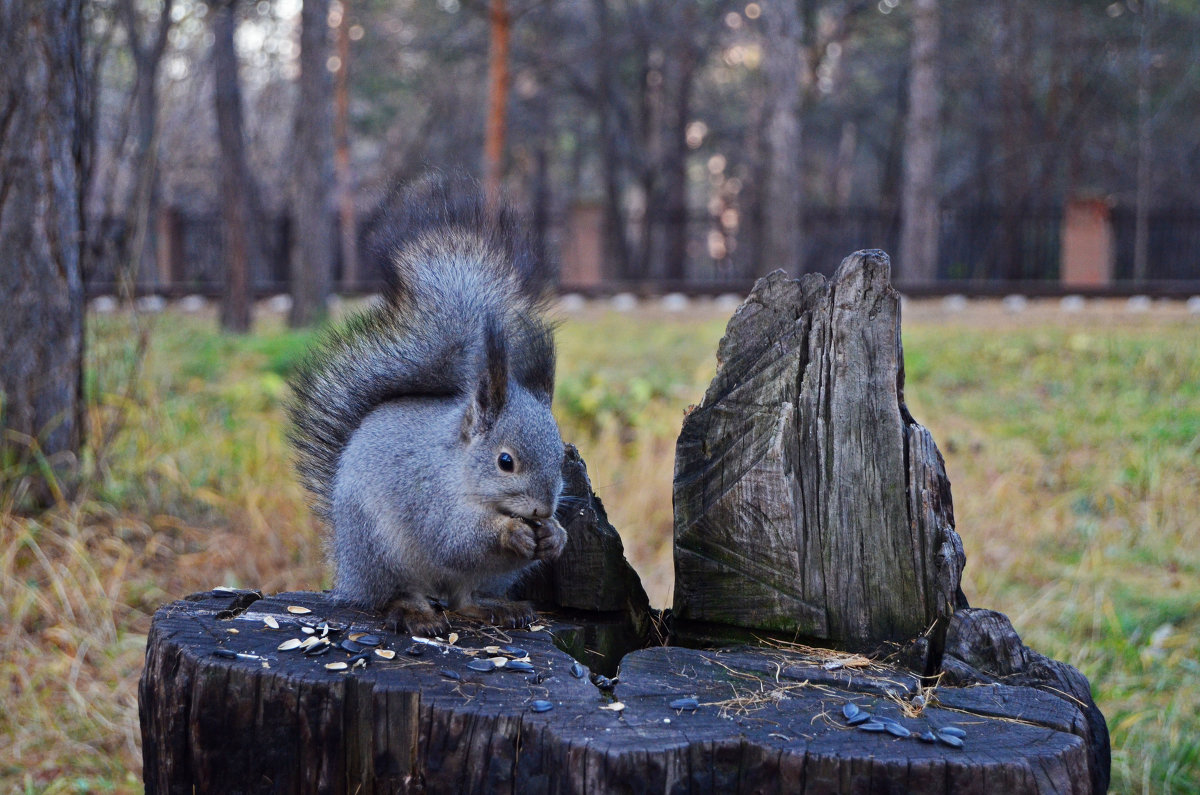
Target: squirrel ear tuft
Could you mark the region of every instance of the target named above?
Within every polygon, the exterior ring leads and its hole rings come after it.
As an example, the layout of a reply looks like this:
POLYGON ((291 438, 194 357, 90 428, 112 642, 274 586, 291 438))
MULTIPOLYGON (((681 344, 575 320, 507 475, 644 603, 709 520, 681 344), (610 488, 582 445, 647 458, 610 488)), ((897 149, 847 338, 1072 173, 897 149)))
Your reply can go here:
POLYGON ((506 405, 509 370, 509 358, 505 336, 497 318, 489 316, 484 324, 484 359, 476 386, 473 404, 466 413, 464 432, 474 434, 484 433, 495 424, 506 405))

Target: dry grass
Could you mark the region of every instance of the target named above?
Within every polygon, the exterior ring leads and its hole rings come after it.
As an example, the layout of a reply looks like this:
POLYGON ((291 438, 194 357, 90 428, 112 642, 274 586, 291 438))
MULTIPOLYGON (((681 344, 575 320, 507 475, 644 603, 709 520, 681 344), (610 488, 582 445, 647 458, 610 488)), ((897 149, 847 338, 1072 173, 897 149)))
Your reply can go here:
MULTIPOLYGON (((906 307, 905 337, 909 407, 932 431, 947 459, 968 560, 964 586, 971 603, 1005 611, 1032 647, 1079 666, 1091 680, 1114 735, 1114 791, 1200 792, 1200 609, 1200 322, 1174 307, 1131 316, 1119 304, 1094 306, 1081 315, 1061 316, 1047 303, 1015 317, 990 304, 955 315, 930 302, 906 307)), ((93 483, 86 498, 31 519, 0 511, 0 792, 140 790, 136 690, 149 618, 161 602, 216 584, 257 586, 269 591, 326 585, 319 538, 289 469, 283 435, 284 375, 308 340, 267 319, 250 338, 234 339, 214 333, 212 318, 171 315, 157 320, 144 366, 131 391, 125 385, 137 338, 127 318, 93 318, 88 384, 94 425, 102 427, 120 410, 126 420, 106 456, 88 459, 93 483)), ((579 444, 596 487, 656 605, 668 605, 671 591, 670 489, 675 437, 685 406, 699 400, 712 371, 724 313, 704 306, 685 317, 647 310, 623 316, 594 309, 562 317, 558 409, 565 437, 579 444)))

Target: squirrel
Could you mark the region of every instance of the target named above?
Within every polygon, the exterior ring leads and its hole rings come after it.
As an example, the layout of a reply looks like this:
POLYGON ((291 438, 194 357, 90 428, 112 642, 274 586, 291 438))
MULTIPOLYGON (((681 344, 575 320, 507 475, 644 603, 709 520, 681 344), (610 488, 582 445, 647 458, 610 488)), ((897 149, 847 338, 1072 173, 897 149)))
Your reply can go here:
POLYGON ((393 624, 415 634, 438 635, 449 629, 445 613, 430 603, 433 599, 470 618, 513 627, 528 625, 534 616, 530 603, 507 601, 504 591, 536 562, 554 560, 565 546, 566 534, 555 515, 561 489, 564 442, 551 410, 556 352, 544 302, 550 273, 510 208, 485 203, 476 183, 464 177, 433 175, 392 193, 372 224, 374 249, 386 261, 383 301, 326 332, 292 378, 293 397, 288 409, 297 470, 312 499, 313 510, 330 528, 326 547, 335 569, 334 602, 383 612, 393 624))

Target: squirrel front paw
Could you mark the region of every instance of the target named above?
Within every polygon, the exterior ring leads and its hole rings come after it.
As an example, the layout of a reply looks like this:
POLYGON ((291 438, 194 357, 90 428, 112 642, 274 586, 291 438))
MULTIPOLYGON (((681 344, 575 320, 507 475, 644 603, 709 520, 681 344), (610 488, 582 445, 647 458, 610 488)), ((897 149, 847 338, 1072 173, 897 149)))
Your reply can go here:
POLYGON ((567 538, 566 531, 556 519, 552 517, 539 523, 533 528, 537 543, 534 556, 537 560, 554 560, 560 555, 565 546, 567 538))
POLYGON ((535 529, 525 520, 518 517, 506 516, 500 521, 498 538, 500 549, 518 558, 526 560, 533 558, 538 546, 538 539, 535 533, 535 529))

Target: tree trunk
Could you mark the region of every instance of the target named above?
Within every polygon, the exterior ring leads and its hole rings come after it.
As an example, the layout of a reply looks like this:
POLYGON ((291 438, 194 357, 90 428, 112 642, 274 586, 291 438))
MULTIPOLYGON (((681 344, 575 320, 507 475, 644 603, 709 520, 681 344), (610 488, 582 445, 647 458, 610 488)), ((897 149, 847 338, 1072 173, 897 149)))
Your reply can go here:
POLYGON ((913 34, 909 83, 909 103, 905 141, 904 180, 902 195, 902 225, 899 254, 900 273, 911 283, 933 283, 937 277, 939 231, 936 183, 936 159, 939 136, 939 92, 936 62, 939 38, 939 28, 937 0, 915 0, 913 7, 913 34))
POLYGON ((0 293, 5 297, 0 317, 0 446, 0 504, 41 505, 70 491, 84 432, 85 416, 82 389, 83 319, 84 163, 87 127, 81 5, 73 0, 7 1, 0 2, 0 47, 8 66, 0 70, 0 250, 0 293))
POLYGON ((236 332, 248 332, 251 322, 251 287, 249 277, 252 215, 248 165, 246 159, 238 64, 234 43, 236 0, 210 0, 210 13, 213 35, 212 56, 214 68, 214 91, 220 154, 219 161, 223 231, 225 246, 225 291, 221 311, 221 323, 224 329, 236 332))
MULTIPOLYGON (((148 43, 143 43, 136 9, 133 0, 122 0, 118 7, 135 68, 135 115, 136 121, 135 148, 130 164, 134 180, 134 189, 124 215, 128 232, 127 262, 118 264, 123 265, 124 275, 118 287, 131 296, 143 263, 152 261, 155 252, 151 244, 150 229, 156 217, 160 198, 158 166, 159 108, 157 84, 160 64, 168 42, 174 0, 165 0, 159 9, 156 27, 148 43)), ((159 283, 161 288, 168 288, 170 283, 159 283)))
POLYGON ((616 100, 615 78, 608 54, 611 46, 611 25, 608 0, 593 0, 597 20, 598 38, 596 50, 597 78, 600 102, 598 110, 599 115, 605 194, 605 259, 608 264, 605 276, 611 279, 631 279, 629 247, 627 243, 620 177, 621 162, 615 106, 616 100))
POLYGON ((695 31, 695 9, 692 4, 684 3, 676 7, 677 18, 673 52, 665 70, 669 77, 671 107, 669 123, 664 125, 664 187, 667 227, 665 231, 664 262, 664 276, 669 280, 681 282, 687 277, 689 219, 686 130, 690 120, 692 90, 698 58, 693 39, 695 31))
POLYGON ((334 193, 332 108, 333 92, 327 63, 329 55, 329 0, 304 0, 301 15, 301 45, 298 101, 294 114, 294 152, 291 187, 295 224, 291 238, 291 292, 293 300, 289 320, 291 327, 305 327, 325 318, 327 300, 331 290, 333 255, 333 197, 334 193))
POLYGON ((802 228, 800 223, 803 195, 801 160, 801 65, 800 52, 802 25, 795 2, 779 2, 764 6, 762 15, 766 34, 765 66, 768 88, 768 121, 766 133, 771 163, 763 209, 765 242, 763 270, 781 268, 795 275, 802 269, 802 228))
POLYGON ((361 279, 358 247, 356 206, 354 192, 354 180, 351 168, 349 136, 349 85, 348 74, 350 54, 350 43, 348 6, 344 5, 340 24, 337 29, 337 45, 339 64, 335 77, 335 166, 339 214, 339 230, 342 271, 341 279, 344 290, 355 291, 361 279))
POLYGON ((500 197, 506 130, 506 119, 509 90, 510 19, 505 0, 490 0, 489 12, 490 36, 488 71, 488 82, 489 88, 484 151, 484 193, 489 207, 496 208, 500 197))

